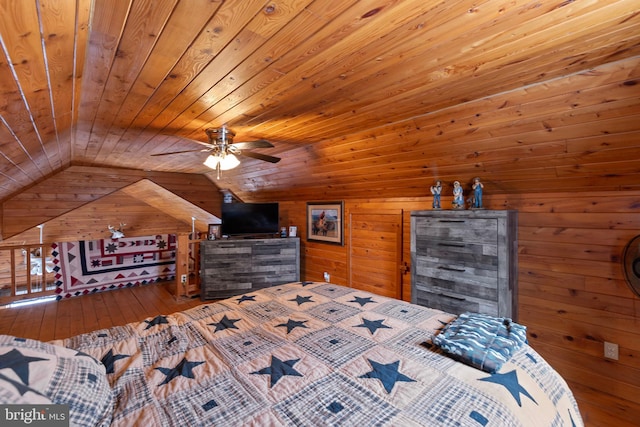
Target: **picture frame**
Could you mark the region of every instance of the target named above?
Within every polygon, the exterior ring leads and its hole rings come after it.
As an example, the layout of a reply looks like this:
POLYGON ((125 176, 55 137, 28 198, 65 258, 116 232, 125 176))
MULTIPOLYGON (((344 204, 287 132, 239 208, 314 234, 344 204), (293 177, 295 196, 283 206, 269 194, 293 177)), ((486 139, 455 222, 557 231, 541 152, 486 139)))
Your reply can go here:
POLYGON ((215 240, 220 238, 220 224, 209 224, 208 226, 208 230, 207 239, 210 240, 215 240))
POLYGON ((343 246, 344 242, 344 222, 343 218, 344 212, 344 205, 343 201, 334 201, 330 202, 307 202, 307 241, 312 242, 319 242, 343 246))
POLYGON ((297 235, 297 226, 289 226, 289 237, 296 237, 297 235))

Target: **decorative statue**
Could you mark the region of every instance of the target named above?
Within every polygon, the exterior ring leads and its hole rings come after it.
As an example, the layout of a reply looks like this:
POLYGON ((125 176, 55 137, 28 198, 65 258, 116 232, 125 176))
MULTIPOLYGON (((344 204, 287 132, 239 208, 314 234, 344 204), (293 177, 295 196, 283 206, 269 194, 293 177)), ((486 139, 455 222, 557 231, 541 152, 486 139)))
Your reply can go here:
POLYGON ((482 196, 483 192, 483 185, 479 177, 475 177, 473 181, 472 188, 474 191, 473 207, 476 208, 483 208, 482 196))
POLYGON ((125 237, 124 233, 123 228, 126 224, 120 223, 120 227, 116 230, 113 226, 109 225, 108 227, 109 233, 110 231, 112 235, 111 237, 113 240, 125 237))
POLYGON ((461 186, 459 181, 455 180, 453 184, 453 208, 456 209, 464 209, 465 205, 464 203, 463 190, 461 186))
POLYGON ((432 208, 435 209, 440 209, 441 207, 441 193, 442 189, 441 182, 442 181, 438 180, 430 187, 431 194, 433 195, 433 199, 432 208))

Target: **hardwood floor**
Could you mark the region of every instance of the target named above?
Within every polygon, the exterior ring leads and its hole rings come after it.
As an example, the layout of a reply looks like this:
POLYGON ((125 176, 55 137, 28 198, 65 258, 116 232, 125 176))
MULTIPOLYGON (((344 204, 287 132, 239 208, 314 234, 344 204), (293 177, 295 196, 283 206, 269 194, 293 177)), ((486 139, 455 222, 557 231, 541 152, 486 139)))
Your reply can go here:
POLYGON ((64 338, 98 329, 121 325, 161 314, 168 314, 196 306, 204 303, 198 298, 176 298, 174 294, 175 284, 169 282, 150 285, 127 288, 86 295, 79 297, 24 306, 0 309, 0 334, 17 336, 45 341, 64 338))

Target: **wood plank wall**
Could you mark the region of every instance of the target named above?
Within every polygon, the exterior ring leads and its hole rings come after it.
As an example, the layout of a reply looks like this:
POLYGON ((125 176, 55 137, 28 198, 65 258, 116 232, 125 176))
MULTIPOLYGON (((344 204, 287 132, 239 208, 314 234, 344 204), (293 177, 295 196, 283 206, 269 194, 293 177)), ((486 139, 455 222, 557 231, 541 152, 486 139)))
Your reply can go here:
MULTIPOLYGON (((519 211, 519 321, 528 326, 530 344, 559 371, 579 394, 579 404, 588 425, 609 425, 614 419, 617 425, 633 425, 640 417, 640 299, 626 286, 621 265, 622 251, 629 240, 640 233, 640 191, 621 191, 619 192, 522 194, 514 195, 484 195, 485 207, 493 209, 515 209, 519 211), (620 356, 618 362, 603 358, 604 341, 618 343, 620 356)), ((280 202, 283 225, 296 225, 302 240, 302 275, 305 280, 322 280, 323 271, 328 271, 334 283, 348 284, 348 235, 345 239, 346 245, 341 247, 306 241, 306 202, 280 202)), ((403 259, 410 263, 409 214, 411 210, 431 209, 431 197, 424 198, 360 199, 345 200, 345 218, 351 209, 403 209, 403 259)), ((410 300, 410 274, 403 276, 403 299, 410 300)), ((450 206, 450 198, 444 197, 442 206, 450 206)))
POLYGON ((143 179, 148 179, 154 182, 191 203, 219 217, 222 194, 213 182, 203 175, 139 171, 126 169, 100 168, 81 166, 71 166, 7 200, 1 204, 0 215, 1 220, 0 235, 2 242, 25 240, 32 243, 38 243, 38 233, 35 226, 66 215, 63 222, 56 224, 52 230, 51 225, 45 227, 46 235, 44 241, 78 240, 104 237, 107 223, 118 227, 119 218, 125 218, 130 235, 145 235, 138 233, 153 232, 180 227, 180 231, 190 232, 191 227, 182 228, 175 219, 160 213, 155 209, 124 194, 115 194, 118 190, 143 179), (108 195, 112 195, 111 200, 93 203, 108 195))
MULTIPOLYGON (((519 321, 528 326, 531 344, 563 375, 578 394, 581 409, 589 425, 606 425, 613 419, 620 425, 633 425, 640 417, 640 298, 634 295, 625 284, 620 262, 623 248, 629 240, 640 233, 640 190, 589 193, 485 194, 484 201, 488 209, 517 209, 519 213, 519 321), (611 361, 603 358, 603 341, 617 343, 620 347, 620 361, 611 361)), ((111 208, 133 213, 143 209, 135 199, 121 197, 114 205, 108 196, 101 203, 94 188, 102 179, 104 170, 80 167, 52 178, 54 185, 44 181, 38 189, 32 189, 19 199, 32 199, 31 206, 52 204, 63 211, 63 199, 71 199, 71 207, 83 204, 77 200, 97 199, 64 216, 75 219, 61 221, 60 233, 73 234, 77 228, 75 224, 91 211, 95 219, 106 216, 111 208), (86 186, 76 186, 79 171, 86 186), (68 193, 73 186, 76 192, 68 193)), ((348 223, 345 228, 345 247, 306 242, 306 201, 316 200, 310 195, 299 201, 280 201, 281 226, 297 225, 301 241, 301 274, 303 280, 322 280, 322 273, 328 270, 334 283, 348 284, 348 223)), ((345 219, 353 209, 403 210, 403 258, 409 263, 409 211, 431 208, 431 197, 426 197, 345 199, 345 219)), ((186 193, 204 206, 220 207, 220 195, 212 183, 186 193)), ((193 189, 194 177, 182 180, 180 174, 161 175, 165 187, 193 189)), ((111 176, 109 186, 114 189, 129 185, 135 173, 123 173, 122 178, 111 176)), ((403 299, 410 300, 410 274, 403 274, 403 299)), ((151 227, 159 218, 149 217, 143 212, 139 218, 151 227)), ((35 218, 25 210, 26 224, 42 222, 41 217, 35 218)), ((443 196, 443 207, 451 206, 451 196, 443 196)), ((171 223, 162 224, 163 230, 170 228, 171 223)), ((50 214, 43 208, 39 215, 50 214)), ((425 183, 424 195, 429 191, 425 183)))

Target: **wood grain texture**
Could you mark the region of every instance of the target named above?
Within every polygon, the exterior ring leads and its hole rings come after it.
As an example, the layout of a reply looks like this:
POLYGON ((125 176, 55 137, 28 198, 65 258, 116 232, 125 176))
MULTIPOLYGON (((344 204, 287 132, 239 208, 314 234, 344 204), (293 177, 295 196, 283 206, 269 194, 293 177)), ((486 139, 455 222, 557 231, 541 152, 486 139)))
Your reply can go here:
POLYGON ((226 298, 259 289, 300 280, 300 238, 262 238, 250 239, 226 239, 211 241, 204 241, 200 243, 201 265, 201 299, 206 300, 226 298))
POLYGON ((224 173, 218 184, 244 199, 297 200, 313 192, 316 199, 423 196, 425 184, 437 175, 446 182, 482 174, 493 193, 637 189, 639 169, 635 152, 638 148, 640 23, 637 5, 632 1, 604 2, 548 1, 533 5, 527 1, 446 2, 438 0, 339 1, 335 0, 220 1, 198 0, 77 1, 45 0, 38 2, 9 2, 0 6, 0 34, 3 45, 0 61, 0 200, 5 200, 71 165, 126 168, 148 171, 216 175, 202 163, 206 154, 199 152, 159 157, 152 154, 201 148, 206 128, 226 124, 237 132, 236 141, 267 139, 275 145, 264 152, 284 159, 278 165, 244 157, 240 167, 224 173))

